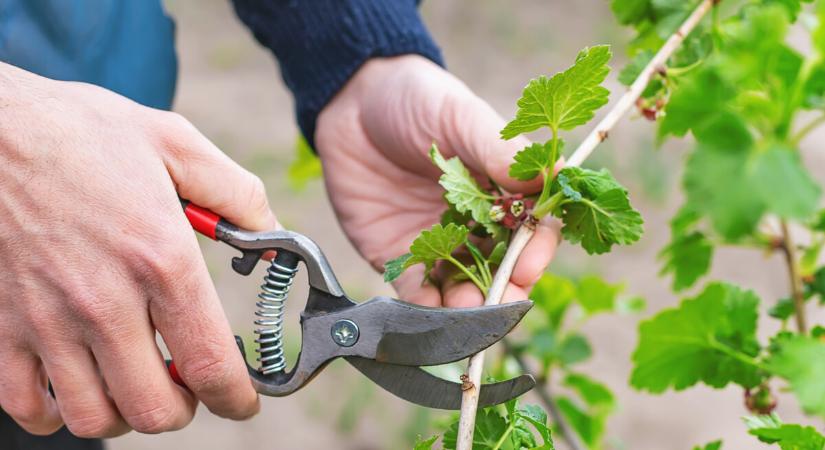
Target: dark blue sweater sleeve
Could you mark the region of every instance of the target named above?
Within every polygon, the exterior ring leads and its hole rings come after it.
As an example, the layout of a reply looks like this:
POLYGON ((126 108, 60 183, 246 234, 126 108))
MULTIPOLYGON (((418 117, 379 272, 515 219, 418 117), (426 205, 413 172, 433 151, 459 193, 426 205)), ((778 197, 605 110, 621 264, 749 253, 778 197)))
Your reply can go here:
POLYGON ((284 81, 294 95, 297 120, 303 134, 314 148, 314 135, 317 117, 323 108, 367 59, 377 56, 392 56, 412 53, 421 55, 443 65, 440 52, 420 18, 415 0, 233 0, 238 16, 252 31, 256 39, 273 52, 279 63, 284 81))

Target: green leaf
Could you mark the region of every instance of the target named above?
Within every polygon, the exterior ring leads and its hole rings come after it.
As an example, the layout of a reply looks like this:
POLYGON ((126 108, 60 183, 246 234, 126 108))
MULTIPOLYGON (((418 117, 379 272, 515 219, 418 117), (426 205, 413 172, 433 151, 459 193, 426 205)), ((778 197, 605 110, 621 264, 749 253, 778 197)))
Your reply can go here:
POLYGON ((529 297, 535 304, 537 308, 544 312, 552 329, 558 330, 569 306, 576 296, 576 287, 569 279, 545 272, 530 292, 529 297))
MULTIPOLYGON (((538 406, 528 405, 519 408, 515 399, 505 404, 507 414, 503 417, 495 407, 478 410, 474 432, 472 450, 510 449, 553 450, 553 444, 549 427, 547 425, 547 415, 538 406), (538 432, 543 444, 538 445, 531 428, 538 432)), ((443 442, 444 450, 453 450, 456 446, 458 422, 454 422, 444 435, 443 442)))
POLYGON ((508 246, 507 242, 501 241, 496 244, 488 257, 489 264, 496 266, 500 265, 506 253, 508 246))
POLYGON ((825 58, 825 4, 821 1, 819 1, 816 7, 816 11, 818 20, 818 27, 814 31, 812 35, 812 43, 816 46, 818 53, 825 58))
POLYGON ((425 440, 420 435, 416 441, 413 450, 431 450, 433 446, 438 439, 439 435, 435 435, 425 440))
POLYGON ((649 64, 655 54, 651 50, 646 50, 637 53, 624 69, 620 73, 618 77, 618 81, 627 86, 630 86, 639 76, 645 67, 649 64))
POLYGON ((825 341, 797 335, 796 337, 781 340, 778 344, 778 351, 772 355, 768 362, 768 366, 771 371, 787 380, 804 410, 809 413, 825 417, 825 363, 825 341))
MULTIPOLYGON (((533 405, 525 405, 515 410, 515 416, 518 421, 524 421, 530 423, 542 439, 542 446, 532 446, 530 450, 554 450, 554 446, 549 426, 547 424, 547 415, 539 406, 533 405)), ((521 427, 521 424, 516 425, 521 427)))
POLYGON ((818 260, 822 250, 825 245, 825 240, 814 238, 810 244, 804 248, 802 255, 799 259, 799 267, 800 275, 805 279, 814 274, 818 260))
POLYGON ((430 157, 433 162, 443 173, 438 182, 446 191, 445 198, 460 213, 469 213, 476 222, 484 225, 493 235, 499 225, 491 221, 489 214, 494 197, 483 190, 458 157, 445 160, 434 143, 433 144, 430 151, 430 157))
POLYGON ((694 285, 696 281, 709 272, 713 253, 713 245, 701 232, 696 231, 683 235, 674 235, 672 242, 659 253, 659 259, 665 261, 659 275, 673 274, 673 280, 672 287, 674 291, 681 291, 694 285))
POLYGON ((790 424, 784 424, 777 427, 752 429, 748 432, 757 437, 760 441, 768 443, 777 443, 782 450, 821 450, 825 449, 825 437, 818 432, 815 428, 808 426, 804 427, 800 425, 790 424))
POLYGON ((403 270, 417 264, 421 263, 425 265, 425 273, 429 273, 435 265, 436 261, 450 258, 453 252, 466 242, 469 231, 465 226, 461 225, 450 224, 443 226, 440 224, 436 224, 429 230, 424 230, 413 242, 410 248, 410 252, 411 256, 404 261, 403 270))
POLYGON ((814 68, 805 86, 804 91, 803 107, 809 109, 825 111, 825 59, 821 63, 814 68))
POLYGON ((590 254, 600 254, 609 252, 614 244, 627 245, 637 241, 641 237, 643 221, 640 214, 630 205, 627 192, 622 189, 615 189, 600 194, 592 199, 585 198, 579 201, 572 201, 562 206, 563 212, 561 217, 564 224, 562 231, 563 236, 572 243, 581 243, 582 247, 590 254))
POLYGON ((553 155, 552 145, 552 141, 543 144, 534 143, 526 147, 515 155, 515 161, 510 165, 509 172, 509 176, 516 179, 524 181, 531 180, 542 174, 549 173, 555 165, 555 163, 562 151, 564 145, 563 141, 559 141, 556 155, 553 155))
POLYGON ((638 296, 633 296, 635 297, 622 298, 618 301, 615 308, 617 312, 628 314, 633 314, 638 313, 644 311, 647 307, 647 303, 644 297, 638 296))
POLYGON ((728 241, 734 241, 752 233, 765 211, 765 205, 762 198, 758 195, 746 168, 748 164, 748 152, 721 150, 700 145, 689 157, 685 171, 683 182, 690 205, 708 215, 715 230, 728 241))
POLYGON ((772 412, 769 414, 750 416, 744 416, 742 419, 748 429, 769 428, 777 428, 782 425, 782 421, 776 412, 772 412))
POLYGON ((556 181, 560 187, 561 191, 565 198, 574 201, 581 201, 583 198, 582 194, 572 187, 572 185, 567 173, 559 173, 556 181))
POLYGON ((810 228, 814 231, 825 232, 825 209, 820 209, 813 220, 810 224, 810 228))
POLYGON ((476 263, 483 263, 486 259, 481 250, 474 244, 468 240, 464 243, 476 263))
POLYGON ((589 448, 593 448, 599 441, 603 435, 605 430, 605 422, 604 417, 596 415, 589 414, 567 397, 560 396, 556 398, 558 408, 569 424, 589 448))
POLYGON ((545 126, 553 130, 569 130, 586 123, 592 119, 596 110, 607 103, 609 91, 600 85, 605 79, 610 70, 607 64, 611 57, 609 46, 595 46, 581 51, 577 57, 575 64, 563 72, 556 74, 549 79, 543 76, 530 81, 518 102, 518 109, 515 119, 508 123, 501 132, 502 139, 510 139, 520 134, 534 131, 545 126))
POLYGON ((721 111, 725 111, 727 103, 732 99, 736 89, 728 84, 715 70, 699 70, 690 76, 685 77, 685 81, 674 90, 668 104, 667 113, 660 123, 659 135, 660 139, 670 135, 683 136, 690 130, 701 126, 710 119, 717 116, 721 111))
POLYGON ((575 373, 569 373, 564 379, 563 384, 572 389, 582 398, 589 407, 606 412, 610 412, 614 410, 616 405, 615 397, 607 386, 583 374, 575 373))
POLYGON ((792 316, 795 310, 793 300, 790 298, 784 298, 779 300, 767 311, 770 316, 780 320, 786 320, 792 316))
POLYGON ((458 225, 468 225, 473 219, 471 215, 467 213, 462 213, 458 212, 453 204, 446 200, 446 197, 445 200, 448 206, 446 210, 442 214, 439 223, 445 226, 451 223, 458 225))
POLYGON ((585 276, 579 280, 577 290, 577 297, 579 302, 587 314, 594 314, 603 311, 614 311, 616 300, 618 296, 624 289, 623 284, 610 284, 596 276, 585 276))
MULTIPOLYGON (((485 408, 477 412, 473 438, 472 450, 490 450, 494 448, 500 437, 504 434, 508 427, 507 420, 498 413, 495 408, 485 408)), ((455 422, 445 433, 442 441, 445 450, 455 449, 456 445, 458 429, 458 422, 455 422)))
POLYGON ((825 303, 825 266, 818 268, 813 275, 813 279, 810 283, 806 283, 806 288, 810 294, 818 295, 820 299, 820 303, 825 303))
POLYGON ((592 350, 588 340, 582 334, 570 334, 563 338, 558 349, 558 359, 561 364, 567 366, 581 362, 589 358, 592 354, 592 350))
POLYGON ((701 0, 650 0, 653 7, 653 19, 656 31, 659 36, 664 39, 675 33, 678 28, 687 18, 701 0))
POLYGON ((385 282, 389 283, 397 279, 406 269, 408 260, 412 258, 413 255, 409 252, 394 259, 388 260, 384 265, 384 271, 383 278, 385 282))
POLYGON ((720 450, 722 445, 722 441, 720 440, 716 440, 718 441, 711 442, 702 447, 698 446, 694 446, 693 450, 720 450))
POLYGON ((541 360, 543 366, 549 366, 556 363, 566 366, 570 366, 588 359, 592 354, 592 350, 588 341, 583 335, 575 333, 561 336, 548 329, 542 329, 535 333, 527 346, 527 350, 536 357, 541 360))
POLYGON ((631 377, 631 384, 635 388, 657 393, 670 388, 681 390, 701 382, 716 388, 721 388, 732 382, 747 387, 753 387, 762 380, 754 358, 758 355, 760 348, 756 338, 756 327, 758 315, 758 299, 755 294, 725 283, 712 283, 697 297, 683 300, 679 307, 664 310, 652 318, 641 323, 639 329, 639 343, 632 357, 634 367, 631 377))
POLYGON ((312 150, 303 136, 299 135, 296 142, 295 151, 295 158, 290 164, 287 170, 287 180, 291 189, 295 191, 303 191, 309 182, 322 177, 322 168, 320 160, 312 150))
POLYGON ((553 330, 547 329, 539 329, 532 335, 530 340, 526 343, 526 350, 532 355, 539 359, 543 367, 548 367, 558 360, 558 336, 553 330))
POLYGON ((620 189, 625 189, 612 175, 608 170, 604 169, 597 171, 575 167, 566 167, 560 171, 559 175, 565 176, 570 187, 587 197, 591 197, 611 190, 620 189))
POLYGON ((589 254, 609 252, 614 244, 626 245, 635 242, 641 237, 643 221, 640 214, 630 206, 627 192, 606 170, 596 171, 574 167, 563 168, 551 187, 551 194, 562 193, 566 198, 561 203, 560 211, 554 211, 554 215, 560 216, 565 225, 562 230, 563 237, 573 243, 580 243, 589 254))
POLYGON ((790 20, 795 21, 802 8, 802 3, 810 3, 810 0, 761 0, 761 3, 767 5, 777 4, 782 6, 786 11, 790 20))
POLYGON ((652 12, 651 0, 612 0, 611 4, 611 8, 619 23, 626 25, 631 25, 636 24, 648 18, 652 12))
POLYGON ((809 173, 802 165, 798 153, 793 150, 777 146, 773 146, 759 155, 754 162, 753 175, 757 181, 753 185, 767 206, 768 210, 784 218, 806 219, 816 213, 822 189, 812 179, 809 173))

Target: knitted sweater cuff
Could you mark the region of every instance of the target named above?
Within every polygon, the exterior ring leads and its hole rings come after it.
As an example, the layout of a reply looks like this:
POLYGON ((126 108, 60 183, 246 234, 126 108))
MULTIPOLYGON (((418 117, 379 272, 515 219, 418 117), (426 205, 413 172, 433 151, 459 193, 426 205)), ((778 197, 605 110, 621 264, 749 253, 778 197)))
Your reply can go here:
POLYGON ((236 12, 252 31, 257 40, 272 51, 279 62, 283 79, 295 98, 295 106, 298 125, 309 143, 314 149, 314 134, 319 113, 365 61, 373 57, 385 57, 406 54, 419 54, 443 66, 441 52, 429 34, 418 13, 416 0, 234 0, 236 12))

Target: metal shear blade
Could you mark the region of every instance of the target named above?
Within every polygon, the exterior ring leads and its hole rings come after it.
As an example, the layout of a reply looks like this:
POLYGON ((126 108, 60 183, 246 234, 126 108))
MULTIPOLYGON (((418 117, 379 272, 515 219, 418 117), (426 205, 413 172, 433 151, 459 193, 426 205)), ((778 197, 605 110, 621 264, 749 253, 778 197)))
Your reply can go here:
MULTIPOLYGON (((425 407, 438 409, 457 410, 461 408, 462 390, 462 384, 445 380, 416 367, 404 366, 378 362, 368 359, 355 357, 344 358, 354 367, 374 382, 389 392, 401 398, 425 407)), ((535 379, 530 375, 522 375, 516 378, 500 382, 483 385, 479 395, 479 406, 485 407, 503 403, 519 396, 531 390, 536 384, 535 379)))
POLYGON ((333 310, 315 310, 310 303, 302 316, 302 326, 305 336, 320 336, 321 339, 305 340, 305 349, 322 358, 345 356, 358 356, 382 362, 408 366, 437 365, 461 360, 490 346, 506 335, 532 307, 532 302, 525 301, 486 307, 451 309, 423 307, 386 297, 376 297, 368 301, 356 304, 347 299, 335 299, 343 305, 333 310), (337 331, 343 331, 351 341, 340 343, 341 337, 333 336, 337 331))

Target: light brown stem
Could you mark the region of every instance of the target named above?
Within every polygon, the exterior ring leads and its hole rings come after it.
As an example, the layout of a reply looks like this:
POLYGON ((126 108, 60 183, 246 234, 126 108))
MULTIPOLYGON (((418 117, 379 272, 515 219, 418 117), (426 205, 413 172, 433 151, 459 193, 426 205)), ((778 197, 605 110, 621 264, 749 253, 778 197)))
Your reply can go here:
MULTIPOLYGON (((473 435, 485 355, 484 350, 470 357, 467 370, 469 381, 469 388, 463 391, 456 450, 472 450, 473 435)), ((532 237, 535 231, 535 224, 528 222, 518 228, 510 242, 506 253, 498 269, 485 299, 485 306, 499 304, 509 281, 518 258, 525 247, 532 237)))
MULTIPOLYGON (((666 42, 619 101, 589 134, 567 161, 566 166, 580 166, 599 144, 607 139, 609 132, 635 103, 649 83, 654 73, 665 66, 666 62, 679 47, 687 35, 700 23, 702 19, 720 0, 704 0, 666 42)), ((484 351, 469 358, 467 374, 470 382, 469 388, 463 392, 456 450, 472 450, 473 435, 479 395, 479 389, 484 360, 484 351)), ((535 231, 534 226, 523 226, 517 230, 485 299, 485 305, 499 304, 505 287, 509 281, 515 263, 535 231)))
POLYGON ((600 143, 607 139, 609 133, 620 119, 631 109, 644 91, 655 73, 660 70, 664 69, 668 60, 694 28, 719 0, 704 0, 686 20, 676 32, 669 38, 636 79, 629 89, 609 112, 597 125, 573 153, 568 160, 567 166, 579 166, 592 152, 600 143))
POLYGON ((792 238, 786 221, 781 219, 780 223, 782 234, 782 242, 781 247, 785 256, 790 282, 794 307, 794 314, 798 332, 804 335, 807 331, 806 319, 805 312, 805 301, 803 289, 803 283, 798 269, 795 245, 792 238))

